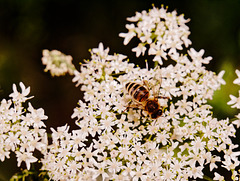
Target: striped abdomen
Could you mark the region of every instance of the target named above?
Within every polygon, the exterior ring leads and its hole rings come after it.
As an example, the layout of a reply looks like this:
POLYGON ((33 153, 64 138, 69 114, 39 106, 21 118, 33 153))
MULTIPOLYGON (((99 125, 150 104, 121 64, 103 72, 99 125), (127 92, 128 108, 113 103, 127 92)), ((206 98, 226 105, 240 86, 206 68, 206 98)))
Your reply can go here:
POLYGON ((147 100, 149 96, 149 91, 142 85, 137 83, 131 82, 130 82, 126 84, 125 87, 128 92, 135 100, 139 102, 143 102, 147 100))

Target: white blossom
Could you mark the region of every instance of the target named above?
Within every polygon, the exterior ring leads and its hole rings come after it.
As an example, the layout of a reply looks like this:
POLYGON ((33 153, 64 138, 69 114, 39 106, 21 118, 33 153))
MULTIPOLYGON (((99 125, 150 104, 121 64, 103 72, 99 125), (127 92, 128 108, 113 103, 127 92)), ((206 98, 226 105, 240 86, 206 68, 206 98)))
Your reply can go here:
POLYGON ((238 78, 233 81, 234 84, 236 84, 240 85, 240 72, 237 68, 236 71, 235 71, 238 77, 238 78))
POLYGON ((20 85, 22 92, 20 92, 22 93, 18 92, 16 85, 17 84, 13 84, 13 93, 12 93, 8 96, 13 98, 11 99, 15 102, 19 101, 18 102, 20 103, 25 102, 27 100, 32 98, 34 96, 30 97, 26 97, 30 92, 30 87, 26 88, 24 84, 21 82, 20 81, 20 85))
POLYGON ((10 94, 11 99, 7 101, 4 98, 1 102, 0 107, 0 123, 1 121, 0 138, 1 146, 0 151, 0 155, 1 161, 5 161, 5 157, 9 159, 10 150, 16 154, 18 165, 17 163, 18 168, 24 161, 28 170, 30 169, 30 164, 39 161, 33 154, 36 149, 42 152, 46 151, 47 146, 45 124, 42 122, 48 118, 44 114, 44 110, 41 108, 35 110, 30 102, 27 109, 24 108, 22 104, 34 96, 27 97, 30 92, 30 87, 26 88, 24 84, 20 81, 21 92, 18 92, 17 88, 15 84, 13 84, 13 93, 10 94))
POLYGON ((224 181, 224 177, 219 174, 216 172, 214 173, 215 177, 214 176, 213 180, 221 181, 224 181))
POLYGON ((240 109, 240 89, 239 91, 238 94, 239 92, 239 97, 236 97, 232 95, 230 95, 231 100, 226 104, 231 105, 233 105, 230 107, 240 109))
POLYGON ((16 155, 18 163, 18 167, 20 167, 22 161, 24 161, 26 164, 28 171, 30 168, 30 164, 36 162, 38 159, 33 156, 32 157, 32 153, 28 152, 23 153, 18 151, 16 151, 16 155))
MULTIPOLYGON (((167 59, 167 55, 173 57, 177 55, 177 51, 183 49, 184 44, 186 48, 192 43, 188 38, 190 32, 188 26, 184 25, 190 20, 188 19, 184 19, 184 16, 182 15, 177 16, 176 10, 172 12, 168 12, 163 6, 159 9, 154 7, 147 12, 144 9, 141 13, 137 12, 135 16, 126 19, 132 23, 125 26, 128 30, 128 33, 120 33, 119 36, 124 38, 124 45, 128 44, 130 40, 134 37, 138 37, 141 42, 137 47, 132 49, 133 52, 136 52, 136 57, 140 56, 141 53, 143 56, 147 48, 145 47, 147 44, 151 46, 148 52, 149 55, 155 55, 155 58, 152 60, 159 62, 160 66, 162 63, 162 58, 167 59)), ((207 60, 204 62, 207 63, 207 60)))
POLYGON ((208 99, 211 99, 214 91, 220 88, 221 84, 225 83, 222 78, 223 72, 221 72, 217 75, 211 71, 207 71, 203 65, 208 63, 211 58, 204 58, 203 51, 198 52, 192 48, 189 55, 180 55, 181 59, 177 60, 176 64, 165 67, 150 69, 140 69, 127 62, 123 58, 119 60, 119 56, 106 54, 110 49, 104 49, 101 43, 98 49, 93 49, 91 60, 87 61, 81 65, 81 72, 78 72, 73 79, 78 85, 82 85, 80 90, 84 91, 84 98, 87 103, 80 101, 79 107, 75 109, 73 116, 80 128, 83 136, 82 139, 86 139, 89 134, 97 136, 97 140, 94 140, 90 147, 96 148, 92 154, 88 153, 88 155, 95 154, 95 159, 90 161, 90 157, 86 155, 85 147, 81 149, 82 154, 80 162, 84 163, 84 171, 79 171, 79 174, 85 172, 90 174, 95 169, 91 163, 100 164, 92 178, 102 177, 117 178, 116 173, 117 164, 119 172, 134 179, 142 178, 140 180, 160 178, 163 180, 171 180, 189 177, 196 178, 203 178, 203 164, 210 164, 211 170, 216 167, 215 161, 220 161, 218 156, 205 153, 209 149, 211 150, 216 149, 223 150, 222 145, 232 145, 228 135, 234 135, 235 130, 230 124, 228 119, 216 123, 210 111, 211 107, 206 103, 208 99), (139 110, 131 110, 124 112, 125 108, 121 106, 119 111, 116 105, 127 105, 129 98, 123 87, 127 81, 135 81, 141 83, 141 79, 149 80, 154 85, 159 85, 157 77, 161 78, 160 95, 168 96, 171 100, 171 106, 168 106, 168 100, 161 100, 161 105, 165 105, 165 111, 162 117, 155 121, 152 120, 146 116, 142 116, 139 110), (179 164, 184 166, 180 167, 172 163, 180 162, 179 158, 183 161, 179 164), (114 164, 106 156, 109 152, 114 164), (103 175, 103 164, 108 171, 103 175), (174 150, 178 150, 177 158, 174 155, 174 150), (173 172, 174 167, 179 172, 173 172), (191 141, 189 145, 185 140, 191 141), (168 152, 164 151, 168 146, 168 152), (196 167, 196 163, 201 165, 196 167), (155 165, 159 165, 157 169, 155 165))

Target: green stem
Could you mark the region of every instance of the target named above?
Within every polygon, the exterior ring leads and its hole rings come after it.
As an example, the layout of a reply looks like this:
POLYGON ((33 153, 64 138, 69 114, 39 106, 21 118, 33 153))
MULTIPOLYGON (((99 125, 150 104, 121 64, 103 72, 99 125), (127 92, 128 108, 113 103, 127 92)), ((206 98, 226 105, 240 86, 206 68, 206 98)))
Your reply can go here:
POLYGON ((209 181, 213 181, 213 179, 205 175, 204 174, 203 179, 209 181))
POLYGON ((123 71, 121 72, 117 73, 113 73, 109 75, 111 76, 117 76, 122 75, 127 73, 123 71))
POLYGON ((158 66, 158 62, 156 60, 154 63, 154 68, 158 66))

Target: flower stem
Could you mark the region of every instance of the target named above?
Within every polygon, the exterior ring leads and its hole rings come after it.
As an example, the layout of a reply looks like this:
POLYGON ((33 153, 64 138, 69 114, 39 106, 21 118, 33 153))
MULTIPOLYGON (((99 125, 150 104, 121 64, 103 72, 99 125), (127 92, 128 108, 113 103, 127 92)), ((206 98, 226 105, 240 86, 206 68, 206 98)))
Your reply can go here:
POLYGON ((205 175, 204 174, 203 179, 209 181, 213 181, 213 179, 205 175))

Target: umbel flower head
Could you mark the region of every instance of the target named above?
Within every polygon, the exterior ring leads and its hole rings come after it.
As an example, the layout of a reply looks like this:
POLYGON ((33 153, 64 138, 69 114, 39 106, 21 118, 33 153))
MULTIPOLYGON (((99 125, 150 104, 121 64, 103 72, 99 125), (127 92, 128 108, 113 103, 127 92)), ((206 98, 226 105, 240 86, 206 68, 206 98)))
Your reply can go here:
MULTIPOLYGON (((177 15, 176 11, 168 12, 164 7, 158 8, 153 7, 149 12, 143 11, 128 19, 132 24, 126 26, 129 32, 120 34, 126 45, 134 36, 140 40, 139 46, 133 49, 137 56, 143 55, 148 48, 148 55, 154 55, 155 67, 149 68, 146 63, 146 68, 141 68, 129 63, 126 56, 121 54, 109 54, 109 48, 105 49, 101 42, 98 47, 91 50, 91 59, 81 64, 80 71, 75 70, 73 81, 77 85, 81 85, 81 89, 84 93, 84 101, 80 100, 72 115, 80 129, 70 132, 67 125, 52 130, 52 141, 44 155, 42 169, 48 170, 52 180, 95 180, 99 178, 103 180, 184 180, 200 178, 204 178, 203 168, 209 168, 209 172, 214 172, 214 180, 222 179, 221 173, 217 173, 219 166, 232 172, 232 179, 237 180, 239 176, 236 168, 239 164, 239 153, 234 150, 239 146, 232 143, 231 137, 235 137, 235 127, 228 119, 218 120, 214 118, 207 100, 212 99, 215 90, 219 89, 225 82, 222 78, 224 71, 217 74, 206 69, 204 65, 209 63, 212 57, 204 57, 204 50, 197 51, 193 48, 187 48, 192 43, 188 38, 190 31, 186 24, 189 20, 184 19, 183 15, 177 15), (142 109, 126 109, 130 102, 134 102, 134 98, 130 96, 124 88, 128 82, 135 82, 141 84, 146 79, 151 86, 150 95, 157 91, 161 95, 170 99, 159 99, 159 103, 163 108, 163 115, 156 119, 151 119, 146 111, 142 113, 142 109), (169 60, 169 66, 163 66, 163 60, 169 60), (186 47, 186 55, 180 52, 186 47)), ((238 100, 231 96, 232 100, 229 104, 234 104, 237 108, 238 100)))
POLYGON ((148 11, 150 12, 142 11, 141 13, 137 12, 135 16, 126 19, 132 23, 125 26, 128 29, 128 33, 120 33, 119 35, 124 38, 124 45, 128 44, 131 39, 136 36, 140 41, 137 47, 133 48, 132 51, 136 52, 136 56, 144 55, 147 49, 145 45, 149 45, 150 47, 148 51, 148 55, 155 55, 153 61, 157 61, 162 66, 162 58, 167 60, 167 54, 173 57, 178 50, 182 50, 184 44, 186 48, 187 47, 192 44, 188 37, 190 33, 189 28, 186 24, 190 19, 184 19, 184 16, 182 15, 177 16, 177 12, 175 11, 171 12, 167 12, 167 9, 163 8, 163 7, 159 9, 154 7, 148 11))
POLYGON ((24 84, 20 81, 21 92, 17 91, 17 86, 13 83, 13 90, 14 92, 9 95, 12 99, 8 100, 3 99, 0 104, 0 160, 3 161, 7 158, 9 158, 10 152, 14 152, 16 155, 18 164, 18 168, 24 161, 28 170, 30 169, 30 164, 39 160, 33 155, 35 150, 42 152, 46 151, 47 147, 47 136, 43 120, 47 120, 47 116, 44 115, 44 110, 41 108, 35 110, 29 101, 27 109, 24 108, 23 104, 27 102, 27 100, 33 97, 27 97, 30 92, 30 87, 26 88, 24 84))
MULTIPOLYGON (((10 152, 16 153, 18 167, 24 162, 29 171, 32 163, 39 161, 34 154, 37 149, 44 156, 41 160, 43 173, 47 172, 52 180, 131 180, 135 181, 156 180, 184 180, 202 178, 206 178, 202 169, 207 169, 214 174, 213 180, 224 180, 224 176, 218 171, 224 169, 231 173, 231 180, 239 180, 239 158, 240 152, 235 150, 239 145, 234 144, 231 139, 236 133, 235 127, 240 128, 240 113, 232 122, 228 118, 220 120, 214 118, 210 105, 206 102, 212 98, 215 91, 225 84, 223 78, 224 70, 217 74, 206 69, 204 65, 211 61, 212 57, 204 57, 204 50, 198 51, 188 46, 192 44, 188 37, 190 31, 186 24, 189 20, 182 15, 177 15, 176 11, 168 12, 163 6, 159 9, 154 7, 148 11, 143 11, 128 19, 132 23, 125 26, 129 32, 120 34, 124 39, 125 46, 134 37, 140 41, 139 45, 132 49, 138 57, 148 51, 148 55, 155 55, 149 61, 155 61, 154 67, 150 68, 146 61, 146 68, 140 68, 127 60, 127 56, 115 53, 111 55, 109 47, 105 49, 101 42, 97 48, 90 50, 91 58, 80 65, 80 72, 75 69, 71 56, 67 56, 57 50, 49 51, 44 49, 42 61, 46 67, 45 71, 50 71, 52 76, 59 76, 68 73, 74 75, 73 81, 77 86, 81 85, 81 89, 84 93, 84 100, 79 100, 79 104, 74 110, 72 117, 79 129, 71 131, 67 124, 55 129, 51 128, 51 140, 48 145, 47 135, 44 122, 47 118, 42 108, 36 109, 27 101, 33 97, 28 97, 31 89, 20 82, 21 92, 13 83, 13 92, 9 95, 11 99, 3 99, 0 104, 0 160, 3 161, 10 156, 10 152), (151 98, 155 96, 163 111, 162 115, 153 120, 140 99, 138 103, 132 93, 124 89, 129 82, 133 82, 149 93, 151 98), (166 66, 162 61, 169 60, 166 66), (27 109, 23 106, 27 104, 27 109)), ((229 104, 233 108, 240 109, 240 91, 238 97, 231 94, 229 104)), ((234 80, 235 84, 240 85, 240 70, 235 70, 238 78, 234 80)))

